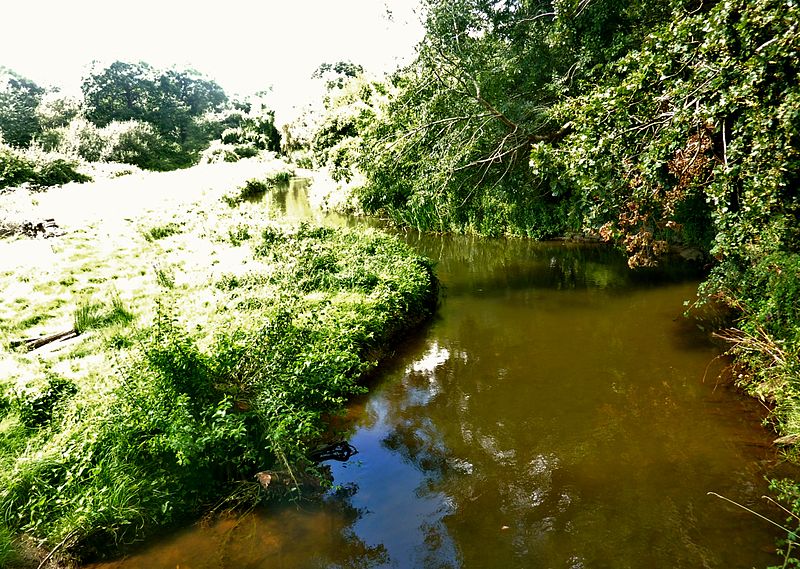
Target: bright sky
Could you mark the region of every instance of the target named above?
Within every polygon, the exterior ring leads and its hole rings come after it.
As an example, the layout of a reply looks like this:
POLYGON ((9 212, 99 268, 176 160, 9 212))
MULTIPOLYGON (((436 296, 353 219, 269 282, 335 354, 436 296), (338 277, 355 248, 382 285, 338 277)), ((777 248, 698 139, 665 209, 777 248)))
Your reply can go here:
POLYGON ((108 63, 118 60, 134 62, 145 61, 156 67, 192 67, 215 79, 230 95, 245 95, 273 87, 272 101, 281 116, 294 105, 300 106, 309 101, 310 76, 320 63, 350 60, 375 74, 389 71, 413 57, 413 47, 423 35, 416 11, 418 0, 170 0, 138 0, 131 2, 108 0, 6 0, 0 14, 0 64, 44 86, 59 86, 69 93, 77 92, 81 78, 93 59, 108 63))

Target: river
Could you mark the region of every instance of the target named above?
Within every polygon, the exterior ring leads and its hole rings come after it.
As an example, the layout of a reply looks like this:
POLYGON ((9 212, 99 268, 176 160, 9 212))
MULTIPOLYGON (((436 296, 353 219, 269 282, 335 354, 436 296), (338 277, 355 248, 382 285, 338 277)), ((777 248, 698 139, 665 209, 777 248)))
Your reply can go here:
MULTIPOLYGON (((780 475, 781 466, 758 403, 739 394, 720 378, 725 363, 698 323, 683 317, 684 303, 694 301, 699 275, 683 264, 644 274, 629 272, 621 255, 603 246, 435 235, 399 234, 418 251, 434 260, 443 286, 442 304, 436 318, 400 347, 372 381, 369 395, 352 403, 341 427, 358 453, 345 463, 330 462, 335 487, 321 502, 275 505, 241 516, 181 530, 120 561, 91 566, 96 569, 348 568, 389 567, 464 568, 633 568, 764 567, 778 562, 772 550, 781 532, 760 519, 708 493, 714 492, 780 519, 766 504, 767 477, 780 475)), ((294 185, 284 192, 267 196, 260 207, 296 218, 321 217, 309 209, 303 187, 294 185)), ((328 216, 328 224, 359 223, 339 216, 328 216)))

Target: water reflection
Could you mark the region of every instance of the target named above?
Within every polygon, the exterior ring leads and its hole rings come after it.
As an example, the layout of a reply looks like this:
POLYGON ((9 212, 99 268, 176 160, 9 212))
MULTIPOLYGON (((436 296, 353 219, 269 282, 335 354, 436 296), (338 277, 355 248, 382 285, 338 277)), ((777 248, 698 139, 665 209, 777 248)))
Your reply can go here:
MULTIPOLYGON (((722 365, 714 348, 699 333, 688 344, 682 302, 695 298, 695 274, 681 264, 645 274, 630 274, 619 255, 603 247, 402 233, 416 249, 434 259, 446 292, 438 317, 415 338, 402 345, 373 386, 369 398, 354 402, 344 429, 359 453, 347 462, 330 464, 337 487, 320 505, 271 510, 207 528, 190 530, 118 567, 517 567, 577 568, 582 567, 763 567, 775 561, 771 553, 777 533, 765 523, 706 494, 714 490, 765 513, 766 478, 776 466, 769 434, 759 428, 759 406, 715 381, 722 365)), ((265 207, 307 219, 302 191, 271 195, 265 207)))

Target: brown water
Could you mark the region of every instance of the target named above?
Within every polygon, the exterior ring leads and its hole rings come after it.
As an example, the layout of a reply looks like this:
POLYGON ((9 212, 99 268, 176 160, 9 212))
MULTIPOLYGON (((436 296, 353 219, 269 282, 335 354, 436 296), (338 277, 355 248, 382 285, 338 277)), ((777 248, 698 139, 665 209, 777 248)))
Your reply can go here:
MULTIPOLYGON (((694 299, 698 278, 680 266, 645 275, 631 274, 617 254, 603 247, 409 234, 405 238, 419 251, 437 261, 437 272, 446 291, 437 318, 401 347, 383 369, 367 398, 353 403, 345 426, 358 453, 346 463, 331 463, 336 488, 320 503, 273 507, 208 527, 190 527, 123 561, 95 567, 144 568, 326 568, 409 567, 518 568, 762 567, 778 561, 771 552, 780 532, 757 518, 706 493, 714 491, 779 519, 765 504, 766 477, 776 474, 776 456, 769 433, 760 427, 759 405, 717 382, 722 362, 697 326, 681 316, 684 301, 694 299)), ((270 200, 267 208, 298 213, 305 208, 302 191, 294 188, 270 200)))

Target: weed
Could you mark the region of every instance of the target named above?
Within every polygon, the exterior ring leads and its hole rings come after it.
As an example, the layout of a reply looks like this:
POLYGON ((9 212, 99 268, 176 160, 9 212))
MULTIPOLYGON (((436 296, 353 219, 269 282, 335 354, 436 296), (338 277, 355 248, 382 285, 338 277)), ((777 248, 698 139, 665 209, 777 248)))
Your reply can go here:
POLYGON ((11 533, 4 524, 0 523, 0 567, 10 566, 11 563, 15 561, 17 557, 13 543, 13 537, 11 533))
POLYGON ((171 270, 167 268, 162 267, 158 265, 155 265, 154 268, 157 282, 162 288, 166 289, 170 289, 174 288, 175 284, 175 280, 171 270))
POLYGON ((78 333, 82 333, 90 329, 100 328, 109 326, 113 324, 126 324, 130 322, 134 319, 133 313, 129 311, 121 299, 118 294, 114 293, 111 298, 110 305, 100 302, 85 301, 81 302, 74 312, 73 322, 74 328, 78 333))
POLYGON ((228 234, 230 243, 234 246, 239 246, 243 242, 250 239, 249 229, 247 225, 240 224, 229 230, 228 234))
POLYGON ((181 233, 183 229, 181 225, 173 222, 170 222, 165 224, 152 227, 144 232, 144 236, 147 241, 153 241, 162 239, 169 236, 181 233))

